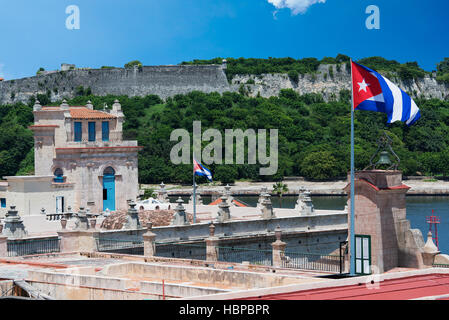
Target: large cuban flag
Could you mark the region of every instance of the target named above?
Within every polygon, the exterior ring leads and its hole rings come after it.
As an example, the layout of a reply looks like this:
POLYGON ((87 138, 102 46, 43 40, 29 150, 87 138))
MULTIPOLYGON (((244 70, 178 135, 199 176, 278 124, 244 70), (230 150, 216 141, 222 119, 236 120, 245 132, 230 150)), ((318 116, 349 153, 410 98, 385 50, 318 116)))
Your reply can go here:
POLYGON ((203 166, 194 159, 193 158, 194 175, 203 176, 204 176, 210 181, 212 181, 212 176, 210 170, 203 166))
POLYGON ((405 122, 409 126, 415 123, 421 116, 420 111, 413 99, 389 80, 378 73, 362 65, 352 62, 352 73, 354 108, 356 110, 363 110, 387 113, 388 119, 388 123, 393 123, 397 121, 405 122))

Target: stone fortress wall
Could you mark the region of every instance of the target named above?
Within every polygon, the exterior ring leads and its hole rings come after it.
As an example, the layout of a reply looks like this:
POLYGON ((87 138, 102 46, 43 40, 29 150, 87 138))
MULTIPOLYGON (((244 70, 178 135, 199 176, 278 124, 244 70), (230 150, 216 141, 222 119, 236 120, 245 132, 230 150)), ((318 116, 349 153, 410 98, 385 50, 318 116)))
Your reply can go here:
MULTIPOLYGON (((336 65, 320 65, 317 74, 300 75, 298 82, 291 81, 287 74, 241 75, 235 75, 229 84, 225 74, 226 65, 173 65, 171 66, 146 66, 129 69, 120 68, 102 69, 79 69, 51 72, 31 77, 0 82, 0 104, 9 104, 17 102, 27 103, 29 99, 37 94, 45 94, 50 91, 52 102, 74 97, 79 86, 91 89, 92 94, 102 96, 109 94, 117 95, 140 96, 155 94, 164 99, 179 94, 184 94, 195 90, 205 92, 238 92, 242 84, 250 96, 255 96, 259 94, 263 97, 277 96, 281 89, 291 88, 300 94, 311 93, 322 93, 326 101, 339 95, 341 89, 350 90, 350 72, 343 64, 338 70, 336 65), (254 80, 254 84, 246 84, 250 79, 254 80)), ((399 87, 417 97, 424 96, 428 98, 449 99, 449 85, 437 83, 435 77, 428 76, 418 81, 399 81, 399 87)))

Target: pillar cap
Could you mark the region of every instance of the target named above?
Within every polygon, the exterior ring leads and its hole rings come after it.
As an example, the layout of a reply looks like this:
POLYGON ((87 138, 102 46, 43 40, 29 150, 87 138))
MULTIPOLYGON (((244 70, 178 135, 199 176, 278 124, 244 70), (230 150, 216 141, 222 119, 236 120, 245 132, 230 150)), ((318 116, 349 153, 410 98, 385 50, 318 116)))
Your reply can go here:
POLYGON ((433 241, 432 234, 429 230, 427 237, 427 241, 424 247, 423 246, 423 251, 426 253, 430 253, 435 254, 433 253, 438 253, 440 252, 436 246, 433 241))

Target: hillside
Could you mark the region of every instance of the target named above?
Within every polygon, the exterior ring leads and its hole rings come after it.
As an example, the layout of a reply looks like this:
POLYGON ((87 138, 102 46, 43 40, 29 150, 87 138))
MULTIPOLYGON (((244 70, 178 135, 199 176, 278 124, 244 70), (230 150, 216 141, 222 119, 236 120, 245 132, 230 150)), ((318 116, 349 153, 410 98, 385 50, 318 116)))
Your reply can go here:
MULTIPOLYGON (((297 59, 285 58, 255 59, 227 58, 227 64, 222 64, 223 58, 185 62, 175 66, 153 66, 129 65, 125 68, 106 67, 101 69, 91 69, 87 68, 45 73, 32 77, 6 81, 0 81, 0 104, 10 104, 18 102, 27 103, 38 94, 44 95, 52 102, 59 101, 65 98, 71 98, 88 93, 99 96, 105 96, 109 94, 143 97, 152 94, 157 95, 163 99, 194 91, 209 92, 238 92, 254 97, 258 96, 267 97, 278 96, 282 89, 291 89, 301 95, 311 93, 321 94, 326 101, 339 98, 341 90, 350 90, 350 70, 347 56, 339 55, 335 58, 325 58, 320 61, 314 58, 297 59)), ((420 68, 416 62, 401 64, 396 61, 375 57, 360 60, 359 62, 384 74, 415 98, 426 98, 447 99, 449 95, 449 69, 447 59, 438 65, 436 73, 428 72, 420 68)))

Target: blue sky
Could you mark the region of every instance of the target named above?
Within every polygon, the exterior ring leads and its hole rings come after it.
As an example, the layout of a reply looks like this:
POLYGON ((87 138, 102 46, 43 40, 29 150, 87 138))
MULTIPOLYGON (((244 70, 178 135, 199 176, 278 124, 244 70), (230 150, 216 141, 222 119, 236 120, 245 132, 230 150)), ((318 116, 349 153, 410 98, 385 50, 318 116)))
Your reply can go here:
POLYGON ((40 66, 48 70, 59 69, 61 63, 73 63, 80 67, 122 66, 128 61, 138 59, 145 65, 174 64, 193 59, 207 59, 217 57, 292 57, 296 58, 334 56, 341 52, 356 59, 378 55, 401 62, 416 61, 426 70, 434 70, 436 63, 449 56, 449 0, 419 0, 235 0, 107 0, 18 0, 12 1, 0 0, 0 37, 1 41, 0 62, 0 77, 11 79, 34 75, 40 66), (365 10, 368 5, 377 5, 380 9, 380 30, 368 30, 365 26, 366 15, 365 10), (66 8, 70 5, 77 5, 80 10, 80 30, 70 30, 66 28, 66 8), (300 14, 299 9, 308 9, 300 14))

